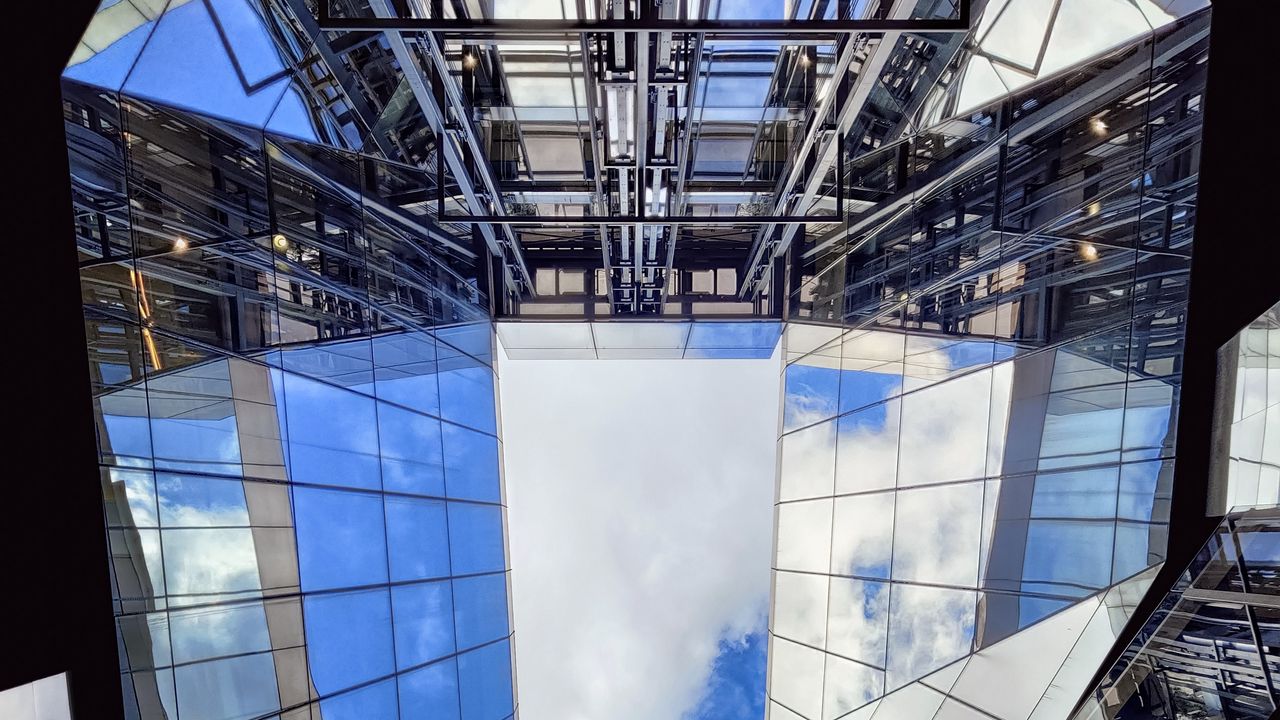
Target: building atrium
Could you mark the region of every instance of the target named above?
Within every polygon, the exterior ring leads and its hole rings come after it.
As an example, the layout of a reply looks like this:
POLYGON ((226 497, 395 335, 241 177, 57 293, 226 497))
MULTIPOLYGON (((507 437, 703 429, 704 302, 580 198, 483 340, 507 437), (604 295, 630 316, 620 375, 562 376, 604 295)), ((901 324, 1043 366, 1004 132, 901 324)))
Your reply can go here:
POLYGON ((1275 187, 1260 100, 1272 85, 1258 3, 1207 0, 90 0, 44 11, 50 78, 33 76, 31 158, 11 167, 49 186, 46 211, 25 211, 19 262, 36 306, 12 405, 15 453, 34 466, 16 473, 10 594, 21 595, 0 690, 0 719, 178 720, 1265 720, 1280 710, 1280 292, 1265 189, 1275 187))

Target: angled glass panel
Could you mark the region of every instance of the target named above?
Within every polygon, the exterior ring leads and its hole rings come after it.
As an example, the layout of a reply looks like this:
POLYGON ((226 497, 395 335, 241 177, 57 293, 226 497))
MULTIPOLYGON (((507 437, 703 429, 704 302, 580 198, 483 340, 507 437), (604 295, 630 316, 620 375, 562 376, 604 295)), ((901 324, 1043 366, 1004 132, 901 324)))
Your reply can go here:
POLYGON ((801 717, 814 718, 820 716, 822 704, 822 682, 825 653, 775 636, 770 638, 769 659, 771 670, 769 682, 769 697, 788 708, 793 708, 801 717))
POLYGON ((174 671, 179 713, 184 717, 211 720, 254 718, 279 709, 280 701, 272 653, 257 653, 248 655, 177 667, 174 671))
MULTIPOLYGON (((495 404, 494 376, 491 367, 472 356, 460 353, 442 344, 439 348, 439 384, 441 417, 483 432, 496 433, 497 423, 495 404)), ((493 333, 487 325, 486 332, 493 333)))
POLYGON ((834 655, 826 655, 823 682, 823 720, 832 720, 846 716, 851 711, 865 705, 883 694, 885 673, 881 671, 834 655))
POLYGON ((786 366, 784 377, 785 389, 783 416, 784 431, 790 431, 837 415, 840 383, 840 372, 838 368, 839 358, 832 358, 829 362, 823 362, 826 358, 811 356, 786 366))
POLYGON ((161 525, 166 527, 247 526, 251 524, 244 483, 237 479, 226 479, 168 473, 157 473, 156 486, 159 503, 161 525))
POLYGON ((103 488, 104 502, 108 527, 159 527, 154 474, 151 471, 112 467, 101 467, 100 472, 103 488))
POLYGON ((72 208, 76 231, 76 241, 81 261, 129 256, 132 252, 131 222, 127 199, 125 153, 119 102, 114 94, 65 79, 62 84, 63 112, 72 189, 72 208))
POLYGON ((983 477, 985 473, 987 456, 986 445, 993 375, 991 370, 983 370, 903 395, 898 480, 899 487, 983 477))
POLYGON ((886 690, 893 690, 944 666, 971 652, 974 632, 976 592, 910 585, 894 585, 891 590, 887 655, 886 690))
POLYGON ((832 499, 784 503, 776 506, 777 518, 776 563, 777 569, 822 573, 828 572, 831 541, 832 499))
POLYGON ((69 60, 62 77, 113 90, 120 88, 155 26, 156 22, 168 4, 168 0, 141 0, 137 2, 121 2, 117 0, 103 0, 100 4, 69 60))
POLYGON ((261 601, 171 612, 169 620, 174 662, 181 664, 226 656, 247 654, 272 650, 272 643, 268 633, 267 614, 261 601))
POLYGON ((174 603, 193 604, 208 602, 224 594, 255 593, 263 589, 253 531, 248 528, 185 528, 162 530, 166 587, 174 603))
POLYGON ((428 334, 420 331, 405 331, 376 336, 372 341, 375 381, 375 392, 378 398, 421 412, 438 416, 440 412, 436 357, 436 340, 428 334))
POLYGON ((160 20, 133 67, 122 89, 125 94, 145 98, 259 128, 265 125, 287 84, 275 68, 283 69, 277 52, 247 0, 223 0, 212 3, 194 2, 182 3, 170 8, 160 20), (224 14, 230 23, 235 36, 221 25, 224 14))

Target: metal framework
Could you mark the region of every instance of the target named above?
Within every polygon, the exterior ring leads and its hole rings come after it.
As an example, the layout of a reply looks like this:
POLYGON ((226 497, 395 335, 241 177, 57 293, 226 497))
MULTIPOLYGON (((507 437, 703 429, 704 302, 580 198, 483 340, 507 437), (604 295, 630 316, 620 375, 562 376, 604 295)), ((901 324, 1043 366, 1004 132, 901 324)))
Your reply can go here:
MULTIPOLYGON (((402 76, 392 97, 367 122, 380 146, 398 140, 392 109, 405 110, 405 98, 421 108, 434 139, 420 150, 399 148, 437 172, 432 202, 438 223, 476 228, 501 266, 506 298, 498 312, 512 312, 540 295, 538 275, 580 264, 548 243, 546 233, 597 246, 612 315, 662 315, 682 269, 696 267, 693 248, 730 250, 720 270, 735 275, 735 292, 715 295, 724 302, 752 304, 752 314, 778 315, 783 302, 770 294, 768 268, 802 225, 841 222, 828 176, 832 167, 844 168, 843 135, 865 107, 891 50, 907 35, 953 49, 971 28, 971 0, 877 0, 856 11, 850 0, 818 0, 781 18, 721 18, 713 1, 673 2, 654 0, 579 0, 570 18, 559 7, 531 5, 532 20, 488 16, 470 3, 322 0, 311 7, 324 52, 365 80, 374 64, 402 76)), ((922 98, 940 68, 931 67, 918 79, 922 98)), ((891 140, 905 125, 905 112, 897 128, 880 128, 891 140)))

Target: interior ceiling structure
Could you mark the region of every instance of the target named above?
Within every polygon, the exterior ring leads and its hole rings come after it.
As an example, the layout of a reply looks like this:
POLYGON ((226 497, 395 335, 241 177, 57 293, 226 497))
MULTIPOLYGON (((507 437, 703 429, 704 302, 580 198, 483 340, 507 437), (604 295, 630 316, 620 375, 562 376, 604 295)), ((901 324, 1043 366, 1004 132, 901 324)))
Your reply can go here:
MULTIPOLYGON (((543 0, 480 2, 469 0, 273 0, 260 5, 212 2, 210 14, 246 96, 275 89, 286 74, 296 77, 267 123, 269 130, 418 167, 426 177, 396 193, 394 202, 454 236, 479 235, 501 262, 499 314, 528 316, 781 315, 784 272, 773 267, 799 234, 821 239, 844 236, 846 217, 885 198, 858 192, 858 158, 1036 80, 1203 4, 1181 0, 801 0, 543 0)), ((72 68, 158 15, 164 3, 136 0, 106 4, 72 61, 72 68)), ((226 114, 224 96, 188 99, 213 115, 226 114)))

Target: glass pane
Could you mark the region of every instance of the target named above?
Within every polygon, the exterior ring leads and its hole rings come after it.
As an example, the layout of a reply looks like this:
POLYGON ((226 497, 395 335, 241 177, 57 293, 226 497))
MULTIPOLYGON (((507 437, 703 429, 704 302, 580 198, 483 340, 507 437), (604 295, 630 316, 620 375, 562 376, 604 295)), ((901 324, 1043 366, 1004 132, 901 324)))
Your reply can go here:
POLYGON ((453 575, 460 575, 501 571, 505 569, 504 522, 502 508, 497 506, 450 502, 448 506, 448 531, 453 575))
POLYGON ((383 501, 379 495, 308 487, 294 487, 293 495, 302 587, 306 590, 348 587, 387 582, 387 550, 383 535, 383 501))
POLYGON ((406 717, 438 718, 442 720, 459 720, 459 699, 457 666, 455 660, 447 659, 401 675, 398 677, 400 709, 402 714, 406 717))
POLYGON ((374 400, 347 390, 289 373, 284 373, 284 395, 288 425, 290 474, 293 481, 373 489, 380 488, 378 453, 378 427, 374 400))
POLYGON ((976 592, 910 585, 894 585, 891 590, 888 642, 886 690, 896 689, 970 653, 974 634, 976 592))
MULTIPOLYGON (((391 581, 398 581, 445 577, 449 576, 449 538, 450 530, 444 501, 394 496, 385 496, 386 524, 391 581)), ((456 568, 455 574, 462 574, 456 568)))
POLYGON ((827 651, 878 667, 884 667, 890 592, 889 585, 884 583, 832 577, 831 582, 827 626, 827 651))
POLYGON ((394 672, 391 608, 387 589, 362 592, 308 595, 304 599, 306 634, 314 687, 319 694, 328 695, 366 681, 394 672))
POLYGON ((840 417, 838 423, 836 458, 836 483, 835 492, 839 494, 891 488, 897 484, 899 427, 902 401, 895 399, 840 417))
POLYGON ((377 404, 378 436, 381 452, 382 485, 384 490, 442 497, 445 493, 444 465, 441 444, 441 424, 438 419, 380 402, 377 404))
POLYGON ((984 370, 903 395, 899 463, 899 487, 983 477, 986 469, 986 443, 993 375, 990 370, 984 370))
POLYGON ((983 500, 983 482, 961 484, 901 491, 897 493, 894 526, 893 578, 897 580, 976 587, 983 500))
POLYGON ((462 654, 457 658, 458 676, 463 720, 503 720, 513 712, 512 682, 510 647, 509 641, 504 640, 462 654))
POLYGON ((419 665, 455 652, 453 598, 450 582, 433 582, 392 587, 391 592, 393 609, 395 617, 394 629, 397 665, 400 670, 419 665))
POLYGON ((832 519, 831 564, 830 571, 834 574, 888 579, 890 575, 890 562, 893 551, 893 530, 895 519, 895 493, 889 492, 842 497, 834 499, 834 515, 832 519))
POLYGON ((831 543, 832 499, 786 503, 777 506, 776 568, 780 569, 824 573, 828 571, 831 543))
POLYGON ((445 480, 448 497, 453 498, 500 503, 502 492, 499 467, 500 458, 497 439, 491 435, 475 432, 451 423, 442 423, 443 439, 445 480))
POLYGON ((507 590, 505 574, 495 574, 466 578, 461 578, 453 580, 453 594, 458 648, 465 649, 506 637, 509 633, 507 611, 507 590))
POLYGON ((774 587, 772 631, 775 635, 817 648, 825 647, 827 630, 826 623, 829 578, 823 575, 779 571, 774 574, 774 587))
POLYGON ((830 496, 833 491, 833 480, 835 469, 835 422, 827 422, 783 436, 780 445, 780 472, 778 501, 830 496))

